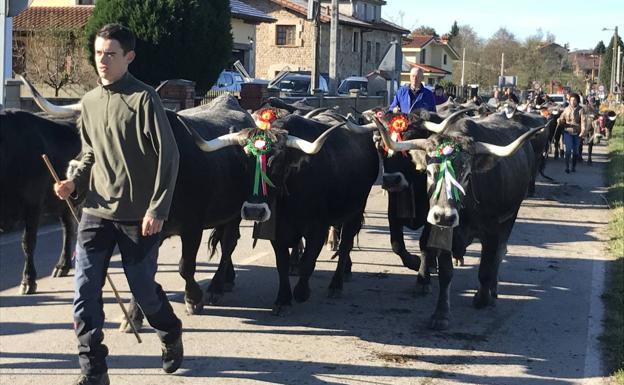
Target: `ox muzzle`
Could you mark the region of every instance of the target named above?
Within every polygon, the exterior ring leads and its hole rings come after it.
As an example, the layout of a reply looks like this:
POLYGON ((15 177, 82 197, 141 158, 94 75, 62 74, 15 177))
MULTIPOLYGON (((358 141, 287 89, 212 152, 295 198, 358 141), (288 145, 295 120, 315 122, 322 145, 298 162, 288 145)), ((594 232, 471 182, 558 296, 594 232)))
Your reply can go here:
POLYGON ((406 179, 403 174, 404 173, 398 172, 393 173, 384 173, 382 177, 382 188, 389 192, 398 192, 403 190, 408 187, 408 183, 406 179))
POLYGON ((459 225, 459 214, 456 208, 451 206, 443 206, 435 205, 428 211, 427 221, 431 224, 442 227, 455 227, 459 225))
POLYGON ((241 215, 242 219, 255 221, 256 222, 264 222, 268 220, 271 215, 271 211, 268 204, 264 202, 262 203, 253 203, 246 201, 243 205, 241 209, 241 215))

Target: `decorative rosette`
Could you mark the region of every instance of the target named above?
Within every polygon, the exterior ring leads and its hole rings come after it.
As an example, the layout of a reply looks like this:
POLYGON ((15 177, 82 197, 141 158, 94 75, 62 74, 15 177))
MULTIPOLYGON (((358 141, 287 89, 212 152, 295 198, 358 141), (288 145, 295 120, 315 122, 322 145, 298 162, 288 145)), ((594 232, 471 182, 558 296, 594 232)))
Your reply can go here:
POLYGON ((256 167, 254 181, 253 194, 257 196, 260 190, 260 186, 262 186, 262 192, 263 196, 268 196, 267 184, 272 187, 275 185, 271 182, 266 173, 267 169, 266 162, 266 155, 270 150, 272 146, 272 142, 264 133, 260 133, 248 138, 246 146, 247 151, 256 157, 256 167))
MULTIPOLYGON (((402 134, 404 132, 407 130, 409 123, 407 118, 402 114, 394 116, 389 123, 389 128, 392 140, 399 142, 403 141, 402 134)), ((385 146, 385 150, 388 156, 393 156, 394 153, 395 152, 385 146)))
POLYGON ((450 201, 454 199, 459 203, 459 191, 465 196, 465 191, 461 185, 456 179, 456 174, 451 161, 460 153, 461 149, 459 145, 450 141, 445 141, 438 145, 435 151, 436 155, 435 158, 439 159, 440 168, 435 185, 434 198, 438 198, 441 192, 443 186, 445 186, 447 197, 450 201))
POLYGON ((274 110, 270 108, 265 108, 258 113, 258 117, 256 123, 259 129, 265 130, 270 129, 272 121, 274 121, 277 117, 274 110))

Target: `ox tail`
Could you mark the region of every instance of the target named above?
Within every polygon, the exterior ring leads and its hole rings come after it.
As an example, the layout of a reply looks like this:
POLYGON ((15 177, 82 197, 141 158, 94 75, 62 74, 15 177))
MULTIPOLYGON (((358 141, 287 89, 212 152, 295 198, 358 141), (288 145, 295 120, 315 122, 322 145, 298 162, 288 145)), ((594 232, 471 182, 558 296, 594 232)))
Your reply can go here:
POLYGON ((211 260, 214 256, 216 252, 217 246, 222 239, 224 231, 223 227, 215 227, 211 232, 208 242, 209 256, 209 260, 211 260))

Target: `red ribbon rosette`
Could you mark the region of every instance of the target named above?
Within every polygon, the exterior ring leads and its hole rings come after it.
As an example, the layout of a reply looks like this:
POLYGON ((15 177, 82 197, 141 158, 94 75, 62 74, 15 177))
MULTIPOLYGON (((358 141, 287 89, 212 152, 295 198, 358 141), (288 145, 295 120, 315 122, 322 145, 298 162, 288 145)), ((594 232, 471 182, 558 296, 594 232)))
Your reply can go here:
POLYGON ((391 132, 394 132, 399 134, 407 130, 408 126, 408 119, 403 115, 397 115, 390 120, 389 124, 389 128, 391 132))
POLYGON ((261 110, 258 114, 257 126, 261 129, 264 130, 270 129, 271 124, 272 120, 273 122, 277 117, 274 110, 270 108, 266 108, 266 109, 261 110))

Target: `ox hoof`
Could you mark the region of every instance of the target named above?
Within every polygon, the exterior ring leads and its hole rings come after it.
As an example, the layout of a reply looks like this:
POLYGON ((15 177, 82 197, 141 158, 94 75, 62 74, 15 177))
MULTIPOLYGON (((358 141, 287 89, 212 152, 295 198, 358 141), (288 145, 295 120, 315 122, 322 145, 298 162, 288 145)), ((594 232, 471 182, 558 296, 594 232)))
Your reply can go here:
POLYGON ((235 285, 235 283, 233 282, 225 282, 223 285, 223 291, 226 292, 232 292, 235 285))
POLYGON ((431 284, 429 284, 417 283, 415 293, 418 296, 424 296, 429 294, 433 291, 432 290, 431 284))
MULTIPOLYGON (((124 317, 122 320, 118 329, 120 332, 127 333, 129 334, 133 332, 132 328, 128 320, 124 317)), ((134 326, 137 331, 137 332, 141 330, 143 323, 142 319, 137 319, 132 321, 134 326)))
POLYGON ((484 308, 488 306, 495 306, 495 299, 487 292, 478 291, 473 298, 473 306, 478 309, 480 309, 484 308))
POLYGON ((52 275, 52 277, 64 277, 68 276, 70 269, 70 267, 58 266, 54 268, 52 275))
POLYGON ((444 330, 448 329, 449 325, 449 318, 445 316, 435 315, 433 315, 430 320, 429 327, 430 328, 434 330, 444 330))
POLYGON ((328 293, 328 298, 341 298, 342 296, 342 289, 336 288, 329 288, 328 293))
POLYGON ((202 313, 203 311, 203 306, 204 306, 202 302, 196 304, 186 301, 185 300, 185 305, 187 314, 190 315, 198 315, 202 313))
POLYGON ((36 282, 22 282, 20 286, 19 293, 19 294, 24 295, 26 295, 35 294, 37 290, 37 286, 36 282))
POLYGON ((299 271, 299 267, 295 265, 291 265, 289 271, 289 276, 299 276, 300 272, 299 271))
POLYGON ((455 261, 455 266, 458 267, 463 266, 465 265, 463 256, 462 258, 456 258, 455 261))
POLYGON ((292 305, 282 304, 274 304, 271 313, 274 316, 286 316, 290 314, 292 309, 292 305))
POLYGON ((311 290, 309 287, 301 285, 297 285, 294 289, 293 294, 294 299, 298 302, 304 302, 308 300, 311 294, 311 290))
POLYGON ((219 304, 224 296, 223 293, 208 293, 208 305, 215 306, 219 304))

